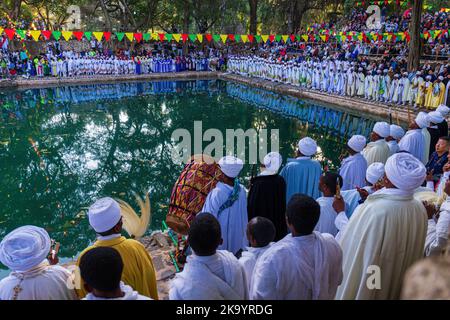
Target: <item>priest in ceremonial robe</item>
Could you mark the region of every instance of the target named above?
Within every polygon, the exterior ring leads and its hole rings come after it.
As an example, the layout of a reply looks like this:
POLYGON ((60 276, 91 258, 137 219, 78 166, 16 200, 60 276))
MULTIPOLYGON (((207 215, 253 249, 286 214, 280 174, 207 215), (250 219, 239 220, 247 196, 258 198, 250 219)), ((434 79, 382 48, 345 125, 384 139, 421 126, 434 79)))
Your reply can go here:
POLYGON ((385 139, 390 135, 390 125, 385 122, 377 122, 374 126, 373 130, 370 136, 371 141, 362 152, 362 154, 366 160, 368 166, 375 162, 380 162, 384 164, 389 156, 390 150, 388 145, 385 139))

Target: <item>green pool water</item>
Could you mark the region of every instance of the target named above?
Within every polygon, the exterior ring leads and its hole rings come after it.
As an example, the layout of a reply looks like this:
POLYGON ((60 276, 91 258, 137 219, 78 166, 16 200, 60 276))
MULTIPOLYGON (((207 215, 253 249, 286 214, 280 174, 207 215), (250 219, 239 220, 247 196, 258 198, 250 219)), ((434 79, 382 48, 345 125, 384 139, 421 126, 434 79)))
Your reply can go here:
MULTIPOLYGON (((165 217, 171 190, 183 166, 172 161, 171 149, 176 142, 171 139, 173 130, 182 127, 193 133, 194 121, 202 121, 203 131, 215 127, 225 134, 225 129, 279 129, 280 151, 284 159, 292 157, 297 140, 307 134, 316 139, 322 151, 318 156, 323 165, 332 168, 337 166, 346 138, 357 133, 367 136, 375 121, 309 101, 305 101, 242 85, 218 80, 208 81, 158 82, 143 82, 89 85, 12 91, 0 91, 1 118, 0 125, 0 238, 16 227, 29 224, 45 227, 54 239, 61 242, 60 256, 68 258, 73 257, 90 243, 95 237, 84 214, 87 207, 99 196, 117 197, 127 201, 136 208, 133 192, 142 196, 150 189, 153 217, 151 229, 159 229, 165 217)), ((256 166, 246 165, 240 180, 246 185, 256 166)))

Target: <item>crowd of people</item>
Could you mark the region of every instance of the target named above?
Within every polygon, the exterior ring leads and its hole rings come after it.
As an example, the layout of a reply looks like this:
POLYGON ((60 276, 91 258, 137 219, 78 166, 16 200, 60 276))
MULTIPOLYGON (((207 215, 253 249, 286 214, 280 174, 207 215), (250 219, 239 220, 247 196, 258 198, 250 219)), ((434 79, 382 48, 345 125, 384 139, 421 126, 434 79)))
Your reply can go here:
POLYGON ((433 68, 429 65, 424 65, 422 69, 415 72, 407 72, 401 61, 389 61, 372 62, 356 60, 349 56, 343 59, 335 55, 316 58, 303 55, 299 57, 294 56, 286 59, 278 59, 274 56, 266 58, 255 56, 233 56, 228 58, 227 71, 241 75, 264 79, 337 95, 361 98, 378 102, 412 106, 421 108, 436 109, 440 104, 448 103, 450 86, 449 64, 441 64, 433 68))
MULTIPOLYGON (((379 121, 373 126, 369 143, 363 135, 354 135, 348 140, 339 170, 322 172, 322 167, 314 157, 318 149, 317 142, 307 136, 299 140, 295 158, 283 160, 279 152, 270 152, 265 156, 258 175, 252 178, 249 190, 239 183, 239 175, 244 165, 243 161, 233 156, 225 156, 217 162, 223 177, 207 196, 202 209, 190 224, 188 238, 191 252, 183 269, 171 280, 169 298, 174 300, 195 299, 203 300, 268 299, 390 299, 407 298, 401 291, 408 283, 403 281, 407 270, 422 258, 442 256, 447 251, 450 222, 450 161, 449 157, 450 141, 447 120, 450 108, 442 104, 430 113, 420 112, 410 124, 407 132, 400 126, 379 121), (378 286, 367 285, 373 265, 381 270, 378 286)), ((76 299, 99 300, 110 299, 135 300, 158 299, 157 283, 152 258, 141 243, 121 236, 123 222, 120 206, 114 199, 107 197, 98 200, 90 206, 87 214, 90 226, 97 232, 96 242, 78 255, 79 276, 60 266, 47 231, 35 226, 24 226, 10 232, 0 243, 0 262, 11 270, 10 275, 0 281, 0 299, 76 299)))

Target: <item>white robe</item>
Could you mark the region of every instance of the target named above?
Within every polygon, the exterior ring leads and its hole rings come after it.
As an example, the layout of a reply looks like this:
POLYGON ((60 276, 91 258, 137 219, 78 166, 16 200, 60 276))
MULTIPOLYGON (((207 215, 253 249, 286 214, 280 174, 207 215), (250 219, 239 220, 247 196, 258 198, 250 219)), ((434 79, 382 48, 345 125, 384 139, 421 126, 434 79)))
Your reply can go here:
POLYGON ((245 189, 241 186, 239 197, 232 206, 222 211, 218 217, 219 209, 226 201, 234 188, 221 182, 219 182, 213 190, 208 195, 205 201, 202 211, 210 213, 216 217, 220 223, 223 241, 223 244, 218 248, 221 250, 227 250, 235 254, 241 249, 244 249, 248 244, 246 236, 246 230, 248 221, 247 208, 247 202, 245 189))
POLYGON ((253 280, 254 268, 258 259, 266 250, 270 248, 271 244, 268 245, 260 248, 249 247, 248 246, 247 251, 243 251, 240 260, 239 258, 239 262, 243 268, 245 272, 248 288, 249 292, 250 291, 252 284, 253 280))
POLYGON ((120 285, 121 289, 124 294, 124 296, 119 298, 102 298, 98 297, 91 293, 88 293, 85 298, 82 299, 85 300, 154 300, 150 298, 139 294, 138 293, 138 292, 133 290, 133 288, 121 282, 120 285))
POLYGON ((369 166, 373 163, 376 162, 380 162, 384 164, 385 164, 389 156, 390 152, 389 146, 388 145, 385 140, 386 139, 379 139, 379 140, 372 142, 368 143, 366 147, 362 152, 362 154, 366 160, 367 162, 367 166, 369 166))
POLYGON ((428 219, 428 227, 426 239, 425 244, 425 256, 440 256, 447 247, 450 230, 450 198, 447 198, 445 202, 441 206, 440 211, 439 218, 436 222, 435 219, 428 219))
POLYGON ((333 299, 336 289, 342 280, 342 251, 335 239, 331 235, 315 232, 306 236, 294 237, 290 234, 270 247, 257 261, 254 271, 254 276, 250 296, 251 300, 300 300, 333 299))
POLYGON ((13 272, 7 277, 0 281, 0 300, 12 300, 14 296, 14 289, 19 283, 22 289, 17 296, 17 300, 78 300, 75 290, 69 289, 68 284, 70 280, 71 272, 68 270, 60 266, 50 266, 46 260, 30 270, 23 272, 13 272), (20 277, 25 279, 20 283, 20 277))
POLYGON ((342 191, 347 190, 354 189, 355 186, 362 187, 366 185, 365 180, 366 173, 368 165, 366 159, 359 153, 350 156, 346 158, 342 161, 341 166, 339 173, 343 177, 343 182, 342 191))
POLYGON ((399 148, 398 144, 396 140, 392 140, 388 142, 387 141, 390 151, 390 156, 394 154, 399 152, 400 151, 399 148))
POLYGON ((423 128, 422 131, 423 137, 424 135, 424 144, 422 160, 422 161, 425 166, 428 162, 429 158, 429 153, 431 141, 431 136, 427 128, 423 128))
POLYGON ((398 145, 400 151, 406 151, 408 152, 423 162, 425 143, 424 137, 422 133, 422 129, 415 129, 413 130, 408 130, 405 135, 400 141, 398 145))
POLYGON ((365 202, 357 208, 352 216, 340 241, 343 252, 343 261, 344 279, 337 292, 336 299, 399 299, 405 272, 413 263, 422 258, 427 228, 427 218, 426 211, 422 203, 414 199, 412 193, 407 193, 398 189, 382 189, 369 196, 365 202), (370 289, 368 284, 376 286, 370 289))
POLYGON ((316 200, 320 206, 320 215, 319 220, 314 229, 316 231, 323 233, 328 233, 334 236, 339 232, 335 225, 335 220, 337 216, 337 213, 332 206, 335 197, 321 197, 316 200))
POLYGON ((232 253, 222 250, 218 250, 215 255, 204 257, 199 257, 194 254, 189 256, 182 272, 178 273, 172 281, 170 285, 169 300, 244 300, 248 299, 248 292, 245 274, 244 270, 232 253))

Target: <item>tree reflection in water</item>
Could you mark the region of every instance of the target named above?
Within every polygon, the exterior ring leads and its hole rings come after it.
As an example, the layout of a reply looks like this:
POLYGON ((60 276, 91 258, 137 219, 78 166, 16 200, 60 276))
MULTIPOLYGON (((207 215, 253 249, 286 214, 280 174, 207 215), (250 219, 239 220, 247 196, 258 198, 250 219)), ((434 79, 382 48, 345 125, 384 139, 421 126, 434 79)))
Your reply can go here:
MULTIPOLYGON (((225 134, 225 129, 252 128, 280 129, 280 151, 285 159, 293 155, 295 145, 299 138, 307 134, 316 139, 323 150, 319 160, 335 167, 346 137, 356 133, 368 135, 373 121, 304 101, 241 85, 216 80, 212 81, 146 82, 76 86, 0 92, 1 117, 0 128, 0 238, 16 227, 31 224, 46 228, 53 238, 61 242, 61 256, 72 257, 89 244, 94 236, 84 215, 86 208, 99 196, 119 197, 134 205, 133 191, 143 196, 146 190, 151 190, 153 229, 159 228, 165 216, 172 187, 182 168, 171 160, 172 132, 179 127, 193 132, 194 121, 202 120, 204 130, 215 127, 225 134)), ((242 182, 247 183, 255 166, 245 165, 242 182)))

